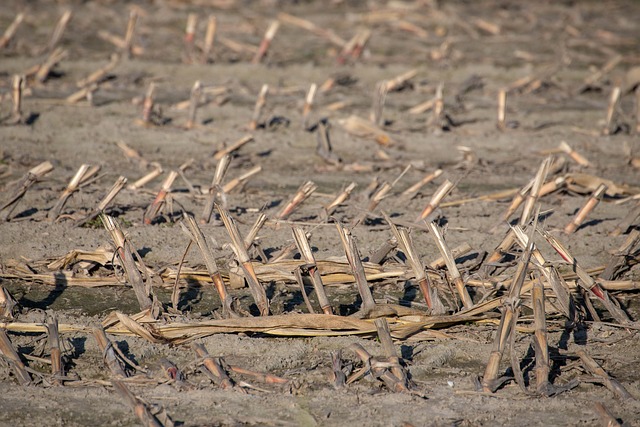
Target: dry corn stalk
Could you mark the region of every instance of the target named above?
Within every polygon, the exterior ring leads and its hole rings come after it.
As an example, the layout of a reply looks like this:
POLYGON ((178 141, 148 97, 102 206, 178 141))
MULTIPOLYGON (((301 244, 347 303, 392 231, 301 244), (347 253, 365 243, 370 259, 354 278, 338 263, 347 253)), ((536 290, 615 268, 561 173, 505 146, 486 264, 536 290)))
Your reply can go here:
POLYGON ((87 164, 83 164, 78 170, 61 195, 54 207, 48 212, 47 216, 49 220, 53 221, 58 218, 68 199, 74 192, 78 190, 83 183, 85 183, 100 170, 100 166, 91 166, 87 164))
MULTIPOLYGON (((208 197, 201 217, 200 218, 200 223, 203 224, 209 223, 213 210, 216 197, 221 190, 220 185, 229 166, 231 158, 228 154, 219 159, 213 179, 208 191, 208 197)), ((221 193, 220 196, 224 196, 221 193)))
POLYGON ((374 211, 382 200, 386 197, 393 187, 393 184, 383 181, 370 196, 368 202, 367 209, 358 216, 354 218, 351 224, 351 228, 353 228, 359 224, 364 221, 368 214, 374 211))
POLYGON ((400 358, 394 345, 388 323, 385 318, 378 318, 374 321, 377 331, 378 337, 382 346, 384 354, 389 365, 389 369, 378 375, 389 389, 396 392, 408 392, 410 387, 408 375, 406 371, 400 363, 400 358))
POLYGON ((322 279, 306 235, 303 229, 299 227, 293 227, 293 235, 301 255, 307 264, 305 267, 308 272, 322 310, 326 314, 333 314, 332 308, 326 295, 322 279))
POLYGON ((409 80, 415 77, 418 73, 418 69, 412 69, 385 82, 385 88, 388 93, 392 91, 397 90, 405 86, 409 80))
POLYGON ((10 124, 18 124, 22 122, 23 118, 22 105, 23 85, 25 84, 26 80, 25 76, 21 75, 14 75, 12 81, 12 90, 11 94, 12 102, 12 109, 11 114, 7 121, 9 125, 10 124))
POLYGON ((262 166, 256 166, 238 177, 231 180, 222 187, 223 191, 225 194, 229 193, 234 190, 237 186, 243 185, 252 177, 262 171, 262 166))
POLYGON ((13 370, 14 374, 20 385, 27 385, 31 383, 31 378, 24 364, 15 350, 9 338, 8 337, 4 328, 0 328, 0 352, 13 370))
POLYGON ((200 62, 204 64, 208 63, 212 52, 215 39, 216 32, 217 26, 217 20, 215 15, 210 15, 208 18, 206 31, 205 38, 202 50, 200 62))
MULTIPOLYGON (((575 320, 576 314, 575 305, 567 284, 558 272, 556 268, 548 265, 545 259, 537 247, 533 247, 532 252, 532 256, 535 265, 541 272, 552 288, 556 297, 556 300, 565 316, 572 321, 575 320)), ((512 227, 512 230, 520 247, 525 251, 528 246, 529 238, 520 226, 517 225, 512 227)))
POLYGON ((163 173, 163 169, 159 164, 155 163, 154 165, 154 169, 145 175, 140 178, 132 184, 127 187, 129 190, 137 190, 143 187, 150 182, 159 176, 163 173))
POLYGON ((273 20, 270 24, 267 30, 255 55, 252 60, 252 64, 257 64, 261 62, 263 58, 266 54, 270 46, 272 41, 276 34, 279 28, 280 24, 279 20, 273 20))
POLYGON ((244 239, 245 249, 249 250, 252 245, 259 243, 256 241, 258 233, 262 228, 266 222, 268 218, 264 213, 259 213, 258 217, 244 239))
POLYGON ((119 64, 120 60, 120 55, 116 54, 112 54, 109 63, 108 63, 99 69, 95 71, 86 77, 77 81, 75 85, 79 88, 83 88, 88 86, 94 83, 99 83, 119 64))
POLYGON ((416 221, 417 222, 427 219, 432 212, 437 208, 442 200, 452 191, 455 186, 455 184, 449 180, 445 180, 436 191, 433 195, 430 201, 417 218, 416 221))
MULTIPOLYGON (((519 225, 523 227, 530 222, 534 206, 537 202, 540 196, 541 189, 546 178, 551 161, 551 157, 547 157, 541 164, 531 184, 531 187, 526 194, 523 210, 519 220, 519 225)), ((487 260, 488 263, 494 263, 500 260, 509 250, 515 242, 515 236, 510 228, 504 238, 487 260)), ((521 203, 517 195, 510 208, 517 208, 516 203, 521 203)))
POLYGON ((590 162, 583 156, 572 148, 569 144, 564 141, 563 140, 560 144, 558 149, 562 152, 566 154, 573 160, 580 165, 585 167, 590 166, 590 162))
POLYGON ((84 225, 85 223, 94 219, 107 208, 107 207, 117 195, 124 187, 126 185, 127 181, 126 177, 120 176, 116 181, 108 192, 98 205, 93 211, 83 218, 77 221, 73 224, 78 227, 84 225))
POLYGON ((623 400, 634 399, 633 395, 631 395, 621 383, 612 377, 590 356, 583 350, 578 350, 576 353, 580 358, 584 367, 593 375, 601 379, 606 387, 615 394, 616 397, 623 400))
POLYGON ((125 384, 125 383, 119 380, 112 380, 111 382, 114 389, 125 401, 127 404, 133 411, 136 416, 144 427, 172 427, 174 426, 173 422, 163 410, 160 414, 154 415, 148 406, 131 392, 125 384), (157 416, 164 415, 162 423, 157 416))
POLYGON ((212 251, 205 237, 193 217, 185 213, 184 218, 187 225, 181 224, 185 232, 198 247, 204 260, 208 272, 221 300, 223 308, 223 314, 225 317, 232 316, 238 316, 233 309, 232 304, 233 300, 228 291, 219 271, 212 251))
POLYGON ((604 184, 600 184, 600 185, 594 192, 583 206, 578 212, 572 220, 564 229, 565 234, 571 234, 577 230, 591 212, 598 204, 604 195, 608 187, 604 184))
POLYGON ((7 28, 4 33, 2 37, 0 37, 0 50, 6 47, 14 36, 20 24, 24 21, 25 14, 21 12, 16 15, 16 16, 12 22, 7 28))
MULTIPOLYGON (((468 242, 465 242, 451 249, 451 255, 456 259, 465 255, 469 253, 472 248, 468 242)), ((445 267, 446 263, 445 258, 441 256, 428 264, 428 267, 432 269, 439 269, 445 267)))
POLYGON ((446 127, 446 115, 444 109, 444 95, 443 97, 444 84, 440 83, 437 87, 433 105, 432 110, 432 114, 429 118, 427 124, 427 128, 433 128, 441 130, 446 127))
POLYGON ((89 105, 92 105, 93 99, 93 93, 97 91, 99 87, 99 85, 95 83, 92 83, 68 96, 66 99, 67 102, 73 104, 82 100, 85 99, 88 101, 89 105))
POLYGON ((449 277, 456 289, 465 309, 471 309, 473 306, 473 302, 467 290, 461 275, 455 263, 455 259, 451 253, 438 227, 433 221, 428 224, 432 236, 441 254, 444 259, 449 273, 449 277))
POLYGON ((150 283, 145 283, 141 274, 134 260, 133 254, 135 250, 120 228, 119 224, 110 216, 103 213, 101 215, 102 224, 109 233, 114 243, 116 251, 126 275, 128 283, 132 286, 141 310, 143 311, 152 308, 153 302, 151 297, 153 296, 150 283))
POLYGON ((215 160, 219 160, 224 157, 231 154, 246 144, 253 141, 254 137, 251 135, 246 135, 234 143, 216 152, 213 157, 215 160))
POLYGON ((255 105, 253 115, 251 121, 248 126, 250 130, 255 130, 259 127, 259 122, 262 111, 266 102, 266 97, 269 91, 269 87, 266 83, 261 88, 260 92, 255 105))
POLYGON ((388 82, 386 81, 382 81, 377 83, 375 90, 373 94, 373 102, 372 109, 370 117, 371 122, 376 126, 380 127, 384 124, 383 117, 383 112, 387 94, 388 90, 387 88, 388 82))
POLYGON ((615 86, 612 90, 609 101, 604 128, 602 130, 602 135, 608 135, 615 131, 613 124, 614 114, 620 98, 621 90, 620 86, 615 86))
POLYGON ((184 42, 186 54, 185 60, 190 63, 193 62, 194 45, 196 28, 197 27, 198 15, 195 13, 189 13, 187 17, 187 22, 185 27, 184 42))
POLYGON ((170 171, 157 194, 154 200, 148 207, 145 212, 143 216, 143 223, 146 225, 150 225, 155 218, 156 218, 164 204, 166 203, 166 199, 171 190, 172 185, 179 173, 175 171, 170 171))
POLYGON ((0 320, 10 320, 14 318, 14 308, 16 307, 17 303, 10 293, 2 286, 0 286, 0 320))
POLYGON ((114 143, 117 147, 121 149, 126 158, 134 161, 138 163, 140 167, 144 168, 149 164, 142 156, 139 152, 125 143, 125 142, 121 140, 114 143))
POLYGON ((302 28, 328 40, 329 41, 339 47, 343 47, 347 42, 338 36, 332 31, 319 26, 305 19, 301 18, 282 12, 277 15, 278 20, 286 24, 292 25, 297 27, 302 28))
POLYGON ((39 65, 35 74, 35 79, 37 82, 44 83, 47 79, 52 69, 60 62, 68 57, 68 51, 64 49, 58 47, 53 50, 47 57, 43 63, 39 65))
POLYGON ((343 227, 340 223, 336 223, 339 235, 349 264, 353 273, 356 283, 362 302, 362 306, 361 311, 366 315, 375 309, 376 304, 368 284, 358 249, 349 230, 343 227))
POLYGON ((48 345, 50 350, 51 366, 53 378, 53 382, 57 385, 62 385, 62 379, 64 376, 64 371, 62 363, 58 327, 58 321, 55 316, 49 320, 47 324, 48 336, 48 345))
POLYGON ((202 85, 199 79, 194 84, 191 90, 189 105, 188 117, 186 125, 185 124, 186 129, 191 129, 195 126, 196 122, 196 115, 199 102, 202 95, 202 85))
POLYGON ((627 232, 627 231, 634 223, 639 216, 640 218, 640 201, 638 201, 634 207, 630 209, 628 214, 617 224, 615 228, 611 231, 610 236, 618 236, 622 234, 627 232))
POLYGON ((534 207, 540 196, 540 190, 545 182, 552 159, 551 157, 547 157, 541 164, 535 177, 532 186, 524 203, 523 211, 519 221, 520 227, 524 226, 530 222, 534 207))
POLYGON ((426 175, 419 181, 414 184, 405 190, 401 193, 402 197, 409 199, 413 199, 418 193, 422 187, 437 178, 443 173, 442 169, 438 169, 433 172, 426 175))
POLYGON ((608 292, 601 287, 599 283, 590 276, 587 271, 580 266, 577 261, 559 240, 544 230, 538 230, 547 241, 556 251, 562 258, 566 262, 574 269, 580 279, 578 283, 587 291, 594 295, 598 298, 613 317, 620 323, 624 325, 630 322, 630 320, 626 313, 620 308, 616 301, 609 296, 608 292))
POLYGON ((535 365, 536 387, 536 391, 541 395, 549 395, 552 390, 552 387, 549 381, 550 365, 546 323, 546 316, 544 294, 544 288, 540 278, 534 282, 531 296, 534 314, 534 320, 535 332, 532 338, 536 361, 535 365))
POLYGON ((632 229, 622 245, 621 245, 613 252, 604 270, 599 277, 600 280, 611 280, 616 278, 620 271, 628 267, 628 257, 633 257, 637 249, 637 246, 640 241, 640 230, 636 229, 632 229))
POLYGON ((361 55, 363 51, 365 46, 369 39, 371 35, 371 30, 364 28, 357 31, 355 35, 346 43, 345 43, 341 52, 338 56, 337 59, 338 64, 345 64, 349 58, 349 57, 354 60, 358 59, 361 55))
POLYGON ((216 384, 220 386, 224 390, 228 390, 234 388, 235 384, 221 365, 219 358, 215 358, 210 356, 206 348, 201 343, 193 343, 192 347, 200 359, 202 359, 202 363, 216 384))
MULTIPOLYGON (((100 30, 96 33, 99 38, 112 44, 120 51, 123 52, 125 51, 125 42, 124 38, 113 34, 104 30, 100 30)), ((135 56, 140 55, 144 53, 144 48, 139 45, 131 45, 131 54, 135 56)))
POLYGON ((420 290, 428 307, 431 311, 431 314, 438 315, 442 314, 446 311, 444 306, 437 293, 437 289, 433 287, 423 265, 420 260, 410 235, 406 229, 398 229, 388 216, 385 213, 385 218, 391 229, 400 248, 404 253, 413 271, 420 290))
POLYGON ((317 83, 312 83, 306 95, 302 113, 303 123, 303 129, 306 129, 308 124, 308 117, 311 111, 317 89, 317 83))
POLYGON ((125 370, 125 364, 118 355, 114 349, 113 345, 107 336, 104 329, 101 327, 96 327, 91 330, 103 355, 104 363, 109 369, 112 375, 118 378, 126 378, 127 374, 125 370))
POLYGON ((249 376, 259 381, 269 384, 285 384, 289 382, 289 380, 285 378, 279 377, 271 374, 253 371, 233 365, 229 365, 225 363, 227 369, 235 373, 242 375, 249 376))
POLYGON ((72 10, 66 10, 61 17, 56 26, 45 49, 45 51, 51 52, 56 46, 61 39, 68 24, 71 19, 72 15, 72 10))
POLYGON ((318 187, 312 181, 308 181, 303 184, 300 187, 291 199, 288 201, 277 215, 276 218, 280 220, 284 220, 288 218, 294 210, 310 196, 318 187))
POLYGON ((501 223, 509 221, 509 219, 515 212, 519 207, 525 200, 527 195, 531 189, 536 178, 534 178, 517 192, 507 210, 501 219, 501 223))
POLYGON ((231 246, 241 267, 255 302, 262 316, 267 316, 269 313, 269 302, 264 288, 258 279, 245 246, 242 238, 235 222, 226 209, 216 204, 215 206, 219 213, 231 240, 231 246))
POLYGON ((338 194, 334 200, 324 207, 324 220, 328 219, 335 211, 338 207, 346 201, 357 185, 355 182, 352 182, 343 190, 338 194))
POLYGON ((498 112, 497 127, 500 131, 504 131, 506 128, 505 114, 506 110, 506 102, 507 92, 505 88, 501 88, 498 93, 498 112))
MULTIPOLYGON (((482 386, 485 392, 495 392, 502 383, 498 378, 498 374, 499 364, 503 354, 505 347, 511 336, 515 331, 516 323, 520 312, 521 296, 524 283, 528 273, 528 268, 532 252, 534 248, 533 240, 529 237, 527 247, 522 255, 517 267, 513 282, 510 287, 508 295, 503 302, 502 314, 500 322, 495 334, 492 350, 482 380, 482 386)), ((538 223, 534 221, 534 231, 538 223)))
POLYGON ((31 169, 19 180, 15 186, 15 190, 8 200, 0 206, 0 212, 7 210, 2 216, 2 220, 9 220, 11 213, 15 208, 28 189, 43 177, 54 169, 53 165, 49 161, 45 161, 36 166, 31 169))
POLYGON ((397 143, 385 132, 377 126, 369 121, 354 115, 352 115, 347 118, 338 120, 338 123, 349 133, 359 137, 372 139, 382 146, 387 147, 397 143))
POLYGON ((155 82, 151 82, 148 88, 143 101, 142 118, 140 121, 143 126, 149 126, 153 124, 152 120, 153 118, 154 97, 156 86, 155 82))
POLYGON ((134 45, 133 40, 135 32, 135 28, 138 18, 138 11, 133 7, 130 11, 129 18, 124 38, 122 45, 122 49, 126 57, 130 59, 133 54, 133 47, 134 45))
POLYGON ((621 61, 624 57, 621 55, 615 55, 611 58, 599 69, 585 78, 583 87, 578 92, 583 92, 586 88, 591 87, 598 83, 601 79, 615 68, 621 61))
POLYGON ((341 158, 333 151, 330 136, 331 125, 328 119, 322 119, 317 124, 316 138, 317 140, 316 153, 326 162, 331 165, 336 166, 340 165, 342 162, 341 158))

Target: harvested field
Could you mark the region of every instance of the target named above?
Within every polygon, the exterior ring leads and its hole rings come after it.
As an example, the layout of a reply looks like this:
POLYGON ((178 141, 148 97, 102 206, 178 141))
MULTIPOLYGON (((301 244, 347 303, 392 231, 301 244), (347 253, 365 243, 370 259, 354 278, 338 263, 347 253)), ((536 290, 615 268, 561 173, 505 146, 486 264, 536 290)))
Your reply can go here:
POLYGON ((86 1, 5 0, 0 9, 0 97, 0 425, 86 425, 397 425, 637 425, 640 418, 638 356, 640 261, 640 3, 631 1, 563 3, 396 1, 240 1, 236 0, 86 1))

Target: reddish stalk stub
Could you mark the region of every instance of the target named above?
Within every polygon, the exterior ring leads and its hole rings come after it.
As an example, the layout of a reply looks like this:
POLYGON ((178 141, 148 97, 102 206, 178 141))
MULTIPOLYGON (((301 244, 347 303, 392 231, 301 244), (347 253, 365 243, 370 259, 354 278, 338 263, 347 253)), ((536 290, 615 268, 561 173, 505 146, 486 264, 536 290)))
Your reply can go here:
POLYGON ((544 230, 538 229, 538 230, 552 247, 554 248, 564 261, 573 266, 581 281, 584 285, 585 289, 591 292, 599 298, 600 300, 605 301, 605 292, 593 278, 581 267, 573 256, 559 240, 544 230))
POLYGON ((600 184, 600 185, 594 192, 572 220, 564 229, 564 234, 571 234, 577 230, 587 217, 595 208, 599 203, 604 195, 608 187, 604 184, 600 184))
POLYGON ((195 35, 198 18, 197 14, 193 13, 190 13, 187 18, 187 23, 186 23, 184 39, 185 43, 188 47, 188 48, 192 48, 193 46, 195 35))
POLYGON ((281 23, 277 20, 272 21, 266 32, 262 40, 257 52, 252 60, 252 64, 257 64, 261 62, 263 58, 266 54, 274 37, 275 37, 281 23))
POLYGON ((215 206, 218 211, 220 216, 231 239, 231 246, 242 269, 246 280, 255 302, 260 312, 261 316, 265 316, 269 315, 269 302, 264 288, 258 279, 255 272, 243 240, 235 222, 227 210, 217 204, 215 206))

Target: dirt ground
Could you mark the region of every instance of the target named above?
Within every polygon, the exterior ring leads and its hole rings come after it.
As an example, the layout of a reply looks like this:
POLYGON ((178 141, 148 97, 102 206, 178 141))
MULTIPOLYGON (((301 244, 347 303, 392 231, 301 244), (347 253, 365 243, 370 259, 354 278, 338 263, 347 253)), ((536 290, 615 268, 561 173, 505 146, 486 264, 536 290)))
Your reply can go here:
MULTIPOLYGON (((32 385, 20 386, 6 357, 0 358, 0 424, 10 426, 57 425, 138 425, 135 413, 111 385, 112 376, 90 330, 115 310, 132 315, 140 310, 134 292, 111 267, 69 267, 77 277, 95 276, 110 281, 111 286, 90 287, 34 277, 57 274, 46 265, 74 250, 111 249, 111 239, 98 220, 79 227, 73 223, 95 208, 119 175, 132 183, 160 164, 164 174, 139 190, 123 189, 105 211, 117 219, 153 273, 178 266, 189 241, 179 225, 184 212, 200 217, 217 163, 215 154, 249 134, 254 139, 234 151, 223 184, 259 165, 263 169, 223 199, 244 235, 263 211, 269 218, 257 237, 267 259, 292 243, 291 224, 309 231, 316 260, 345 259, 334 221, 349 225, 368 214, 351 232, 365 261, 392 236, 382 210, 400 225, 413 224, 412 239, 425 266, 441 256, 425 225, 413 222, 446 178, 457 184, 430 219, 437 220, 451 248, 467 242, 472 251, 456 260, 475 303, 504 295, 499 285, 513 276, 521 252, 515 249, 495 266, 486 261, 508 231, 502 217, 515 193, 493 198, 483 196, 527 186, 548 154, 555 156, 548 180, 585 173, 596 180, 581 181, 540 198, 540 227, 557 236, 596 278, 638 222, 618 236, 609 235, 638 202, 629 198, 640 193, 640 144, 637 132, 640 3, 633 1, 582 2, 294 1, 41 1, 4 0, 0 6, 0 30, 7 29, 19 11, 26 14, 15 35, 0 52, 0 206, 9 200, 17 181, 36 165, 49 160, 54 169, 30 188, 16 205, 1 211, 0 234, 0 283, 20 303, 11 324, 39 324, 56 315, 60 324, 81 328, 61 335, 66 376, 65 387, 52 386, 45 333, 8 331, 9 338, 31 371, 32 385), (416 74, 386 94, 379 127, 393 143, 354 133, 346 120, 353 115, 369 121, 378 85, 413 70, 416 74), (101 166, 97 176, 70 197, 56 222, 46 217, 82 163, 101 166), (73 14, 57 45, 67 53, 40 82, 31 70, 48 58, 55 25, 66 9, 73 14), (90 96, 72 104, 65 99, 79 89, 76 83, 107 64, 115 51, 123 56, 90 96), (606 196, 573 235, 561 233, 603 179, 609 181, 606 196), (147 226, 142 219, 167 174, 183 167, 160 214, 147 226), (318 188, 285 222, 275 218, 298 188, 310 179, 318 188), (130 58, 99 34, 102 30, 123 39, 131 9, 138 12, 130 58), (27 74, 20 119, 12 123, 12 76, 27 74), (327 120, 335 161, 324 159, 317 152, 319 120, 327 120), (358 186, 327 223, 322 217, 322 208, 353 181, 358 186), (266 29, 277 18, 281 25, 260 64, 251 63, 266 29), (216 38, 208 58, 200 60, 209 15, 217 17, 216 38), (403 190, 438 168, 444 172, 410 199, 401 197, 403 190), (190 129, 188 101, 195 82, 200 80, 204 93, 190 129), (373 210, 369 208, 373 180, 394 186, 373 210), (150 123, 142 123, 144 96, 153 82, 156 99, 150 123), (262 85, 270 87, 255 130, 248 128, 262 85), (361 30, 371 31, 362 51, 349 51, 342 46, 361 30), (444 111, 411 112, 413 107, 436 98, 441 87, 444 111), (504 129, 497 127, 498 91, 508 88, 504 129), (590 162, 583 166, 556 148, 563 140, 590 162), (307 92, 314 82, 319 87, 305 125, 302 113, 307 92), (193 47, 184 39, 188 14, 198 15, 193 47), (317 24, 314 32, 292 24, 283 12, 317 24), (609 121, 607 110, 615 86, 622 90, 609 121), (138 152, 142 159, 128 158, 116 143, 124 143, 138 152)), ((486 319, 448 326, 394 341, 411 379, 411 393, 393 392, 369 375, 339 389, 332 384, 331 355, 341 349, 344 364, 362 367, 352 347, 358 343, 373 355, 383 355, 375 333, 356 336, 281 336, 253 332, 212 335, 196 340, 227 364, 287 378, 287 385, 268 384, 231 372, 238 387, 226 391, 205 376, 190 344, 172 345, 124 335, 109 335, 117 348, 138 367, 124 383, 151 409, 163 407, 178 426, 228 425, 459 425, 607 425, 595 407, 600 403, 623 425, 640 425, 637 320, 639 316, 637 249, 614 280, 626 288, 612 292, 633 322, 623 329, 597 301, 598 320, 587 312, 575 326, 550 307, 548 323, 552 383, 559 387, 577 378, 579 386, 551 398, 523 392, 513 380, 493 394, 477 390, 476 381, 485 372, 500 312, 484 313, 486 319), (577 351, 585 350, 634 397, 622 400, 580 365, 577 351), (188 385, 181 387, 163 376, 160 359, 169 359, 186 373, 188 385)), ((180 280, 179 321, 198 322, 221 317, 221 303, 211 284, 180 280)), ((403 275, 369 281, 376 301, 409 305, 428 314, 410 269, 403 275)), ((264 281, 274 314, 307 313, 298 285, 289 279, 264 281)), ((530 299, 528 295, 513 349, 524 370, 529 390, 536 389, 532 368, 530 299)), ((326 286, 335 313, 345 316, 355 313, 361 304, 353 281, 326 286)), ((201 230, 220 244, 215 255, 223 271, 233 258, 226 229, 216 216, 201 230)), ((572 273, 540 235, 535 241, 546 259, 565 273, 572 273)), ((172 281, 154 276, 155 291, 166 308, 170 302, 172 281)), ((247 288, 230 290, 245 311, 256 311, 247 288)), ((194 247, 187 253, 183 268, 203 268, 203 259, 194 247)), ((434 282, 441 294, 455 301, 440 269, 434 282)), ((406 262, 402 251, 389 254, 382 268, 406 262)), ((499 374, 512 375, 507 350, 499 374)))

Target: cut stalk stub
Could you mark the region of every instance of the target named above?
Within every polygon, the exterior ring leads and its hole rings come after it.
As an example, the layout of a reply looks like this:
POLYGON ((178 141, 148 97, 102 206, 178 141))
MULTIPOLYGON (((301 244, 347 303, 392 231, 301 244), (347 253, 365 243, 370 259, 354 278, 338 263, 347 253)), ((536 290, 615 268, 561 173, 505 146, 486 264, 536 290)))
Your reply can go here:
POLYGON ((446 180, 436 191, 428 204, 417 218, 416 221, 417 222, 427 219, 430 214, 438 207, 441 202, 452 190, 456 186, 452 181, 446 180))
POLYGON ((608 187, 604 184, 600 184, 587 201, 579 211, 573 219, 564 229, 565 234, 571 234, 577 230, 587 217, 595 208, 599 203, 604 195, 608 187))
POLYGON ((431 221, 428 225, 432 236, 434 239, 445 261, 449 274, 450 279, 453 283, 457 291, 465 309, 469 309, 473 307, 473 302, 467 290, 461 275, 455 263, 455 260, 444 240, 437 225, 431 221))

